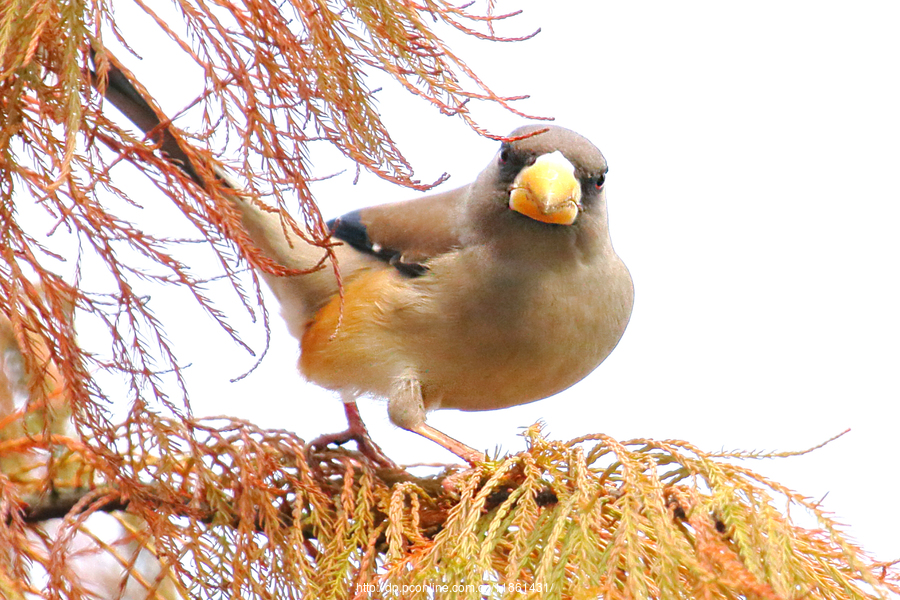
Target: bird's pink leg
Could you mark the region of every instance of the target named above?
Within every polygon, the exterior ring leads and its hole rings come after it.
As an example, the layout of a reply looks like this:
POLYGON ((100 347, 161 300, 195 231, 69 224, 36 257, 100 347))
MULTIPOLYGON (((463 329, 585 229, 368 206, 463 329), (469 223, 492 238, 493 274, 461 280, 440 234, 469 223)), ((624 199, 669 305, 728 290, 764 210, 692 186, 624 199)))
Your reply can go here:
POLYGON ((321 435, 308 444, 313 449, 325 449, 328 445, 333 444, 340 446, 349 441, 355 441, 361 454, 386 468, 395 469, 399 468, 381 449, 371 438, 362 419, 356 402, 351 400, 343 402, 348 425, 347 429, 341 432, 321 435))
POLYGON ((436 443, 463 459, 470 464, 478 462, 485 462, 487 458, 485 454, 470 447, 442 432, 428 425, 423 422, 410 428, 410 430, 436 443))

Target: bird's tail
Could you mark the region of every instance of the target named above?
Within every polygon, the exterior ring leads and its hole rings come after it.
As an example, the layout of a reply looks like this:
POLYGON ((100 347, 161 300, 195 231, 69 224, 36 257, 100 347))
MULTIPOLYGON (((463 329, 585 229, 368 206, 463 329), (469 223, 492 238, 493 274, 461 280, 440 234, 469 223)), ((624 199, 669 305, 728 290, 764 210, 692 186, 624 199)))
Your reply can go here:
MULTIPOLYGON (((279 210, 265 206, 241 191, 241 186, 212 158, 195 151, 174 133, 171 124, 158 107, 152 105, 146 92, 142 93, 111 54, 105 51, 104 60, 109 62, 104 82, 95 72, 94 85, 115 106, 150 138, 155 141, 162 156, 210 195, 223 198, 240 213, 242 230, 226 232, 235 239, 247 234, 256 252, 247 253, 250 261, 261 273, 281 303, 283 313, 293 334, 299 338, 307 319, 338 291, 339 279, 335 265, 340 265, 340 273, 351 273, 367 268, 371 258, 350 251, 344 246, 331 244, 321 231, 316 235, 303 229, 279 210)), ((236 239, 239 245, 246 247, 240 239, 236 239)))

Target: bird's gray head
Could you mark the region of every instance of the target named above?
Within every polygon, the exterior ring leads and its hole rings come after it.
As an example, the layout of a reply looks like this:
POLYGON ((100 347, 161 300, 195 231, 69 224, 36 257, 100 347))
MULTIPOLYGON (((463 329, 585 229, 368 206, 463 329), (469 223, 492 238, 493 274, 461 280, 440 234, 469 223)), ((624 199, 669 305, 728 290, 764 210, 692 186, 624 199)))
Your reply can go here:
MULTIPOLYGON (((467 207, 469 226, 478 230, 478 237, 484 239, 489 229, 497 233, 512 228, 523 232, 518 236, 524 243, 561 244, 560 238, 568 239, 577 244, 603 241, 607 238, 604 186, 608 166, 602 154, 590 141, 573 131, 556 126, 538 124, 524 126, 513 131, 472 186, 467 207)), ((497 238, 512 239, 508 236, 498 234, 497 238)))

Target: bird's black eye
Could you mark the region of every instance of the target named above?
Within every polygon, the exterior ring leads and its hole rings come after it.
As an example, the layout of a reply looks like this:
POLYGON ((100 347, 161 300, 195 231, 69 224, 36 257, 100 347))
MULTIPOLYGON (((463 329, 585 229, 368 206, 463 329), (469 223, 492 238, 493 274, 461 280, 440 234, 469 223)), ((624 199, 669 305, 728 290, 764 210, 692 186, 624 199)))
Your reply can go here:
POLYGON ((509 161, 510 155, 510 150, 507 145, 503 145, 500 150, 499 154, 498 159, 499 164, 505 164, 509 161))
POLYGON ((598 190, 602 188, 605 182, 606 173, 601 174, 593 178, 593 182, 594 188, 598 190))

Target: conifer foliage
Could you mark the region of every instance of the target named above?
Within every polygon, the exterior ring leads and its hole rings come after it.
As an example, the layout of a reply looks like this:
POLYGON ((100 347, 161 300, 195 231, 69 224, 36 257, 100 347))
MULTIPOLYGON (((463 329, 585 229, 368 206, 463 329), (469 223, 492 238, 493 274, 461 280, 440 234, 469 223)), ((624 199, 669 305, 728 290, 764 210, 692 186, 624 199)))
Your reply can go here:
POLYGON ((233 419, 194 419, 176 353, 146 291, 161 286, 181 288, 241 346, 241 334, 210 293, 212 282, 225 281, 250 315, 268 323, 252 266, 280 275, 289 272, 265 259, 242 232, 238 218, 223 196, 236 190, 219 175, 232 172, 242 195, 281 214, 285 225, 324 249, 321 268, 330 268, 330 239, 312 200, 307 159, 319 144, 331 144, 362 168, 401 185, 425 190, 371 103, 370 75, 379 71, 442 114, 456 117, 486 136, 469 112, 474 102, 494 102, 516 113, 514 99, 494 93, 444 41, 451 32, 506 42, 525 38, 496 33, 510 17, 485 4, 398 0, 172 1, 180 21, 165 21, 155 3, 134 0, 151 26, 206 76, 201 94, 180 112, 136 130, 114 118, 103 97, 111 77, 124 77, 147 104, 159 109, 153 95, 129 70, 129 33, 117 25, 111 3, 62 0, 0 0, 0 560, 0 598, 581 598, 876 598, 899 592, 896 570, 867 556, 816 503, 744 467, 742 461, 771 455, 707 453, 683 441, 617 440, 597 434, 565 443, 546 440, 536 425, 527 432, 528 450, 469 468, 449 467, 429 477, 378 466, 345 448, 312 454, 298 436, 233 419), (172 203, 164 208, 128 194, 122 184, 132 166, 172 203), (157 234, 141 225, 141 211, 165 209, 178 215, 182 237, 157 234), (198 270, 191 259, 197 246, 206 248, 217 271, 198 270), (87 324, 109 342, 101 351, 82 342, 87 324), (790 518, 804 512, 816 525, 805 529, 790 518))

